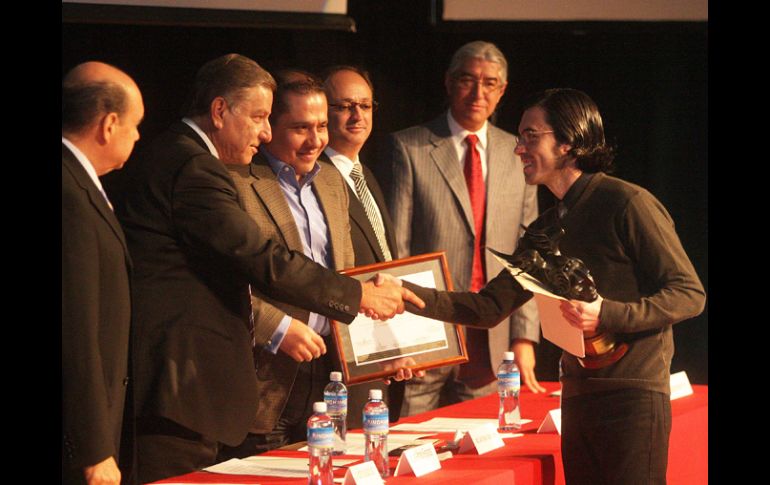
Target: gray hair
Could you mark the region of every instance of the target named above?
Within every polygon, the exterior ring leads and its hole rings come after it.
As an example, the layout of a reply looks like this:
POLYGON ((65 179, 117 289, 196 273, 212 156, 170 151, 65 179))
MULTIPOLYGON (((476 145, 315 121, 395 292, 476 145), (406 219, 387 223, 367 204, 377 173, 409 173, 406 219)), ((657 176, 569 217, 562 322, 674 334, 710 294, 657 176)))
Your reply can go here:
POLYGON ((474 41, 466 44, 459 48, 454 54, 451 60, 447 74, 451 77, 455 77, 467 59, 476 58, 491 62, 496 63, 500 66, 499 77, 503 83, 507 83, 507 68, 508 64, 506 58, 495 44, 484 41, 474 41))

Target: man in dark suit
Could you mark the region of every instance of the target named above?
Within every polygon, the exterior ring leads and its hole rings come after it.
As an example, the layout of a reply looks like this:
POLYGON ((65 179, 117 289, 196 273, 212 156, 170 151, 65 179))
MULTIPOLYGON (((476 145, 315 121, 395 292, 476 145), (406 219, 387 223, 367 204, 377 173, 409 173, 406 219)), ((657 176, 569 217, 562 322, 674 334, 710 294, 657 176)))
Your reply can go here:
POLYGON ((123 166, 139 137, 137 128, 144 115, 142 96, 135 82, 122 71, 100 62, 88 62, 71 69, 62 82, 62 441, 62 483, 118 484, 122 481, 118 462, 128 379, 128 352, 131 311, 129 276, 131 264, 123 232, 114 214, 98 177, 123 166))
MULTIPOLYGON (((346 183, 350 201, 349 208, 350 230, 355 256, 355 266, 361 266, 398 259, 391 219, 380 186, 370 169, 360 161, 359 155, 371 133, 373 125, 373 113, 376 108, 371 80, 367 72, 354 66, 336 66, 326 71, 325 88, 329 106, 328 114, 329 124, 329 143, 320 159, 323 163, 333 165, 339 171, 346 183)), ((404 382, 400 381, 388 386, 380 381, 360 385, 350 385, 348 397, 349 401, 348 426, 358 428, 362 426, 362 415, 360 411, 368 398, 368 389, 381 388, 389 406, 391 422, 398 420, 403 399, 404 382)), ((421 370, 416 376, 425 376, 421 370)))
MULTIPOLYGON (((296 303, 306 309, 348 323, 360 310, 385 318, 403 310, 403 299, 415 295, 395 285, 379 293, 372 282, 362 283, 327 269, 267 238, 239 204, 236 187, 224 164, 248 165, 262 143, 272 138, 269 123, 275 80, 254 61, 236 54, 229 54, 208 62, 198 71, 184 120, 173 125, 140 153, 124 186, 130 188, 117 206, 134 262, 134 313, 137 330, 135 347, 139 476, 143 483, 213 465, 222 446, 239 446, 248 432, 258 400, 253 354, 271 343, 265 334, 256 331, 250 314, 250 287, 278 300, 296 303)), ((309 361, 322 353, 319 348, 303 357, 309 361)))
MULTIPOLYGON (((537 215, 536 187, 525 185, 521 160, 514 153, 516 138, 488 122, 505 92, 507 85, 507 61, 495 44, 476 40, 455 51, 444 79, 450 108, 432 121, 396 132, 390 136, 388 148, 393 166, 393 181, 389 208, 393 219, 399 255, 403 257, 441 250, 445 251, 455 290, 477 291, 503 267, 485 250, 486 246, 509 254, 513 253, 519 238, 520 227, 533 221, 537 215)), ((534 392, 543 391, 534 374, 534 343, 539 340, 539 321, 536 307, 533 300, 515 311, 507 321, 488 330, 467 329, 467 342, 470 361, 462 366, 446 367, 430 371, 425 379, 414 379, 407 384, 403 411, 408 416, 440 406, 496 392, 495 370, 506 350, 513 350, 525 384, 534 392)))

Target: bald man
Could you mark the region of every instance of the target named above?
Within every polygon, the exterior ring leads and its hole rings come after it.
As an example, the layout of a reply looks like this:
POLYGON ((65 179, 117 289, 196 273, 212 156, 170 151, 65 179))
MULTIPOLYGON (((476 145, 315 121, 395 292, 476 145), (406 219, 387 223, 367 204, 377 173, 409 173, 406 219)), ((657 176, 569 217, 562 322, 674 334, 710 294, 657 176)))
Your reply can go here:
POLYGON ((129 291, 129 276, 131 265, 123 233, 98 177, 123 166, 139 138, 138 127, 144 115, 142 96, 136 83, 122 71, 103 63, 87 62, 72 69, 62 80, 62 467, 62 482, 69 484, 120 484, 121 476, 118 461, 128 378, 129 323, 131 318, 131 303, 129 291))

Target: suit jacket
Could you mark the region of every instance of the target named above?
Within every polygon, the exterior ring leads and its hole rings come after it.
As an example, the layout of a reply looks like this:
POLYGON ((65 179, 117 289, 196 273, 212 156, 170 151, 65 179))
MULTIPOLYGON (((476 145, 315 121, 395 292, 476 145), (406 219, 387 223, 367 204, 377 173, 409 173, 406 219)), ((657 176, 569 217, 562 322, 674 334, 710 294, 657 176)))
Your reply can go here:
MULTIPOLYGON (((390 205, 399 253, 402 257, 436 251, 445 251, 455 290, 467 290, 470 286, 475 231, 470 200, 463 172, 450 138, 451 134, 447 120, 447 114, 443 113, 432 121, 391 134, 389 138, 389 151, 393 165, 393 180, 390 205)), ((488 128, 487 186, 485 240, 488 247, 510 254, 514 252, 520 233, 520 226, 529 224, 538 216, 536 187, 526 185, 521 160, 514 152, 516 137, 490 124, 488 128)), ((524 338, 539 342, 539 321, 534 301, 526 304, 511 315, 508 325, 501 324, 489 329, 490 369, 495 370, 504 351, 509 350, 513 338, 524 338)), ((487 252, 486 261, 487 281, 492 280, 503 267, 487 252)))
MULTIPOLYGON (((248 285, 274 298, 299 303, 308 309, 348 323, 356 316, 361 295, 360 282, 325 269, 296 252, 289 252, 278 242, 268 239, 239 204, 236 187, 224 164, 209 153, 203 140, 186 124, 179 122, 158 137, 129 164, 125 187, 132 187, 114 202, 135 264, 134 289, 136 398, 139 416, 162 416, 216 441, 235 447, 242 442, 252 424, 259 397, 255 375, 249 322, 250 308, 248 285)), ((264 346, 267 340, 256 340, 257 348, 264 346)))
MULTIPOLYGON (((266 237, 280 242, 291 250, 303 252, 302 241, 287 201, 276 176, 263 154, 257 154, 249 166, 227 166, 238 190, 240 200, 247 212, 258 225, 266 237)), ((259 398, 256 409, 256 420, 251 432, 264 433, 272 431, 285 406, 293 387, 299 364, 283 352, 271 353, 263 348, 257 356, 257 386, 259 398)), ((330 239, 334 268, 340 270, 354 266, 354 257, 347 215, 348 209, 348 192, 344 189, 342 177, 333 167, 323 166, 313 181, 312 185, 325 217, 330 239)), ((255 291, 252 303, 255 309, 255 324, 263 331, 262 327, 272 327, 271 336, 280 321, 280 315, 284 312, 294 318, 307 323, 310 312, 301 308, 276 300, 255 291), (266 321, 260 315, 266 312, 271 316, 266 321), (277 321, 272 317, 276 312, 279 316, 277 321)))
MULTIPOLYGON (((385 259, 373 228, 363 206, 354 190, 343 179, 343 183, 349 193, 349 209, 350 231, 355 257, 355 267, 384 262, 385 259)), ((400 416, 404 393, 404 382, 392 382, 389 386, 380 381, 350 386, 348 394, 348 404, 350 411, 348 415, 348 425, 350 429, 362 427, 362 416, 359 411, 368 399, 368 390, 374 388, 381 389, 387 398, 390 421, 397 421, 400 416)), ((381 213, 386 239, 393 259, 398 259, 398 253, 391 218, 381 189, 373 173, 366 165, 362 164, 364 176, 371 194, 381 213)), ((324 152, 319 158, 319 162, 324 166, 337 171, 336 167, 324 152)))
POLYGON ((63 467, 73 469, 96 464, 111 456, 118 458, 128 379, 128 353, 131 306, 129 279, 131 264, 123 231, 104 197, 70 150, 62 144, 62 423, 63 467))

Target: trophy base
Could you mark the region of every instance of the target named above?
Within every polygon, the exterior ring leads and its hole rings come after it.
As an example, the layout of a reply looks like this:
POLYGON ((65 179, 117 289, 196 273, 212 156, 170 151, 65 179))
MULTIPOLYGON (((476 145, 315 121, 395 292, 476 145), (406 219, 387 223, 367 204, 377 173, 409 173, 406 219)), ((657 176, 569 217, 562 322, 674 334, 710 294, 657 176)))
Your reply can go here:
POLYGON ((628 350, 628 343, 623 343, 617 344, 610 334, 597 334, 584 339, 585 345, 586 357, 582 358, 578 358, 578 361, 583 368, 592 369, 598 369, 606 367, 613 364, 622 358, 628 350))

